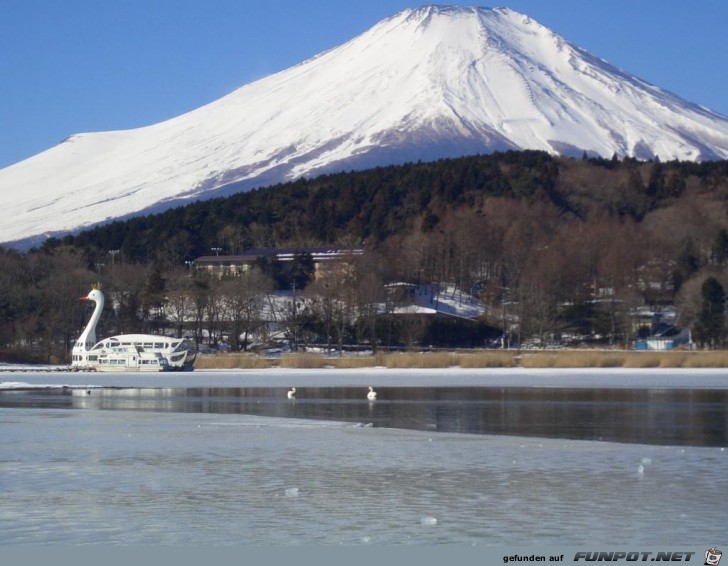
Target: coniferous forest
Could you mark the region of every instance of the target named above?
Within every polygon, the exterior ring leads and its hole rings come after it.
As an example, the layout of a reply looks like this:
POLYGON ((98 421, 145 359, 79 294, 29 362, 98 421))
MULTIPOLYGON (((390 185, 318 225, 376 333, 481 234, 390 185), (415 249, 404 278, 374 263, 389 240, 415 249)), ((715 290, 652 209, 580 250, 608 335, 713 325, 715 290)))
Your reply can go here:
POLYGON ((243 276, 217 279, 191 268, 195 258, 216 252, 229 255, 260 247, 362 246, 367 250, 338 281, 316 282, 307 272, 297 290, 308 302, 282 323, 298 343, 411 347, 432 346, 482 346, 506 332, 515 343, 542 343, 577 336, 579 341, 622 347, 651 332, 649 325, 635 326, 632 314, 638 306, 677 308, 678 326, 692 329, 694 340, 702 347, 724 346, 724 290, 728 280, 728 162, 646 162, 628 159, 561 158, 527 150, 326 175, 196 203, 157 214, 113 222, 75 235, 50 240, 26 253, 0 248, 0 359, 66 362, 71 345, 89 315, 79 299, 98 281, 112 298, 114 307, 102 320, 106 332, 190 332, 195 338, 239 350, 249 347, 248 338, 261 329, 261 310, 267 293, 287 285, 265 264, 243 276), (376 305, 387 304, 393 284, 441 285, 478 298, 490 308, 479 320, 462 323, 387 320, 376 305), (170 312, 188 314, 170 318, 170 312))

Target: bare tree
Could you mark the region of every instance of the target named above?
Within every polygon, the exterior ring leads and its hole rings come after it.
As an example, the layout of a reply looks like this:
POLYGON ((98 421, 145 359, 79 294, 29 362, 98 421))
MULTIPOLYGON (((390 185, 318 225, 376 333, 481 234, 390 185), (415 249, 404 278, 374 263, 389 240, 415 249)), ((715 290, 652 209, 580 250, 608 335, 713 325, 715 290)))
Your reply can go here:
POLYGON ((354 270, 347 264, 341 264, 332 269, 327 270, 326 274, 307 287, 306 295, 311 298, 314 311, 322 322, 327 342, 327 346, 330 352, 332 339, 336 340, 340 355, 343 351, 343 344, 354 319, 355 297, 355 285, 354 270))
POLYGON ((143 293, 147 280, 149 271, 148 267, 144 266, 126 263, 122 264, 117 263, 113 268, 104 270, 103 282, 109 310, 102 319, 107 321, 114 330, 114 334, 142 332, 145 324, 145 317, 142 302, 143 293))
POLYGON ((193 323, 195 343, 198 350, 203 341, 203 332, 208 303, 210 299, 210 292, 211 278, 208 274, 193 278, 191 290, 193 323))
POLYGON ((207 296, 203 306, 205 325, 207 331, 209 344, 214 348, 217 348, 222 337, 222 318, 225 307, 225 298, 222 293, 222 281, 218 278, 210 276, 207 280, 207 296))
POLYGON ((194 281, 185 269, 178 269, 169 274, 166 295, 166 307, 169 313, 168 318, 175 328, 176 337, 181 337, 186 324, 191 317, 194 310, 194 302, 193 291, 194 281))
POLYGON ((230 323, 230 343, 233 350, 247 350, 249 342, 249 336, 262 325, 262 312, 266 296, 272 288, 272 281, 257 269, 253 269, 231 278, 224 280, 221 285, 220 293, 224 299, 226 320, 230 323))
POLYGON ((355 293, 354 299, 357 318, 357 336, 360 343, 368 342, 375 352, 378 347, 379 338, 377 330, 377 323, 380 307, 384 301, 383 273, 385 260, 381 255, 371 252, 367 252, 354 263, 353 267, 354 271, 355 293))

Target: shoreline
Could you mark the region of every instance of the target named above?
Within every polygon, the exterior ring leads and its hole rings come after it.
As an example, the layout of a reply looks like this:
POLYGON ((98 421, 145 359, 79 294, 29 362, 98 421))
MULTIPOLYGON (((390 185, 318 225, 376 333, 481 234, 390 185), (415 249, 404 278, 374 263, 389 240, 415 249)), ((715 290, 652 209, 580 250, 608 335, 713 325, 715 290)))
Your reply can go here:
MULTIPOLYGON (((231 370, 300 369, 338 370, 383 368, 400 370, 417 369, 447 369, 451 368, 474 369, 715 369, 728 369, 728 350, 677 350, 657 351, 578 349, 548 350, 467 350, 373 353, 369 352, 361 353, 348 352, 327 354, 318 348, 300 352, 275 354, 263 354, 246 352, 230 353, 197 354, 193 366, 195 371, 231 370)), ((23 373, 44 372, 93 373, 93 371, 74 368, 67 364, 54 363, 46 364, 30 362, 0 362, 0 373, 11 372, 23 373)))

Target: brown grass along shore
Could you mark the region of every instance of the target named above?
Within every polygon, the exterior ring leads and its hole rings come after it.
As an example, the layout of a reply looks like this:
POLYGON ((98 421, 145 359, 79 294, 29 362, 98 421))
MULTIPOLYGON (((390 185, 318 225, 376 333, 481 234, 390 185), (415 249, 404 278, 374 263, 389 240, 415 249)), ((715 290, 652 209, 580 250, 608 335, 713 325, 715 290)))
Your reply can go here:
POLYGON ((276 367, 305 369, 328 368, 343 369, 377 367, 384 367, 392 369, 430 369, 454 367, 471 368, 705 368, 728 368, 728 351, 616 351, 578 350, 534 351, 481 351, 459 352, 391 353, 360 356, 326 356, 322 354, 306 352, 286 354, 278 358, 268 358, 254 354, 223 354, 198 356, 195 365, 195 369, 263 369, 276 367))

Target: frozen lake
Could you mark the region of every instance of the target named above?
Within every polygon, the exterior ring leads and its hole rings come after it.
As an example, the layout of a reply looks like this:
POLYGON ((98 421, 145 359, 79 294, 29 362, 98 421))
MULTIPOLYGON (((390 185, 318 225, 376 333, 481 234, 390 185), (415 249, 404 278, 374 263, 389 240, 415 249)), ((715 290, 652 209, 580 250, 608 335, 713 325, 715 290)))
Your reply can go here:
POLYGON ((443 544, 496 546, 508 544, 660 544, 723 541, 728 523, 721 501, 728 497, 727 405, 728 382, 722 371, 483 371, 448 370, 405 372, 392 370, 213 372, 156 376, 0 373, 0 489, 0 545, 92 544, 139 545, 420 545, 443 544), (376 386, 380 398, 372 404, 364 398, 367 384, 376 386), (284 398, 290 384, 299 390, 295 402, 284 398))

